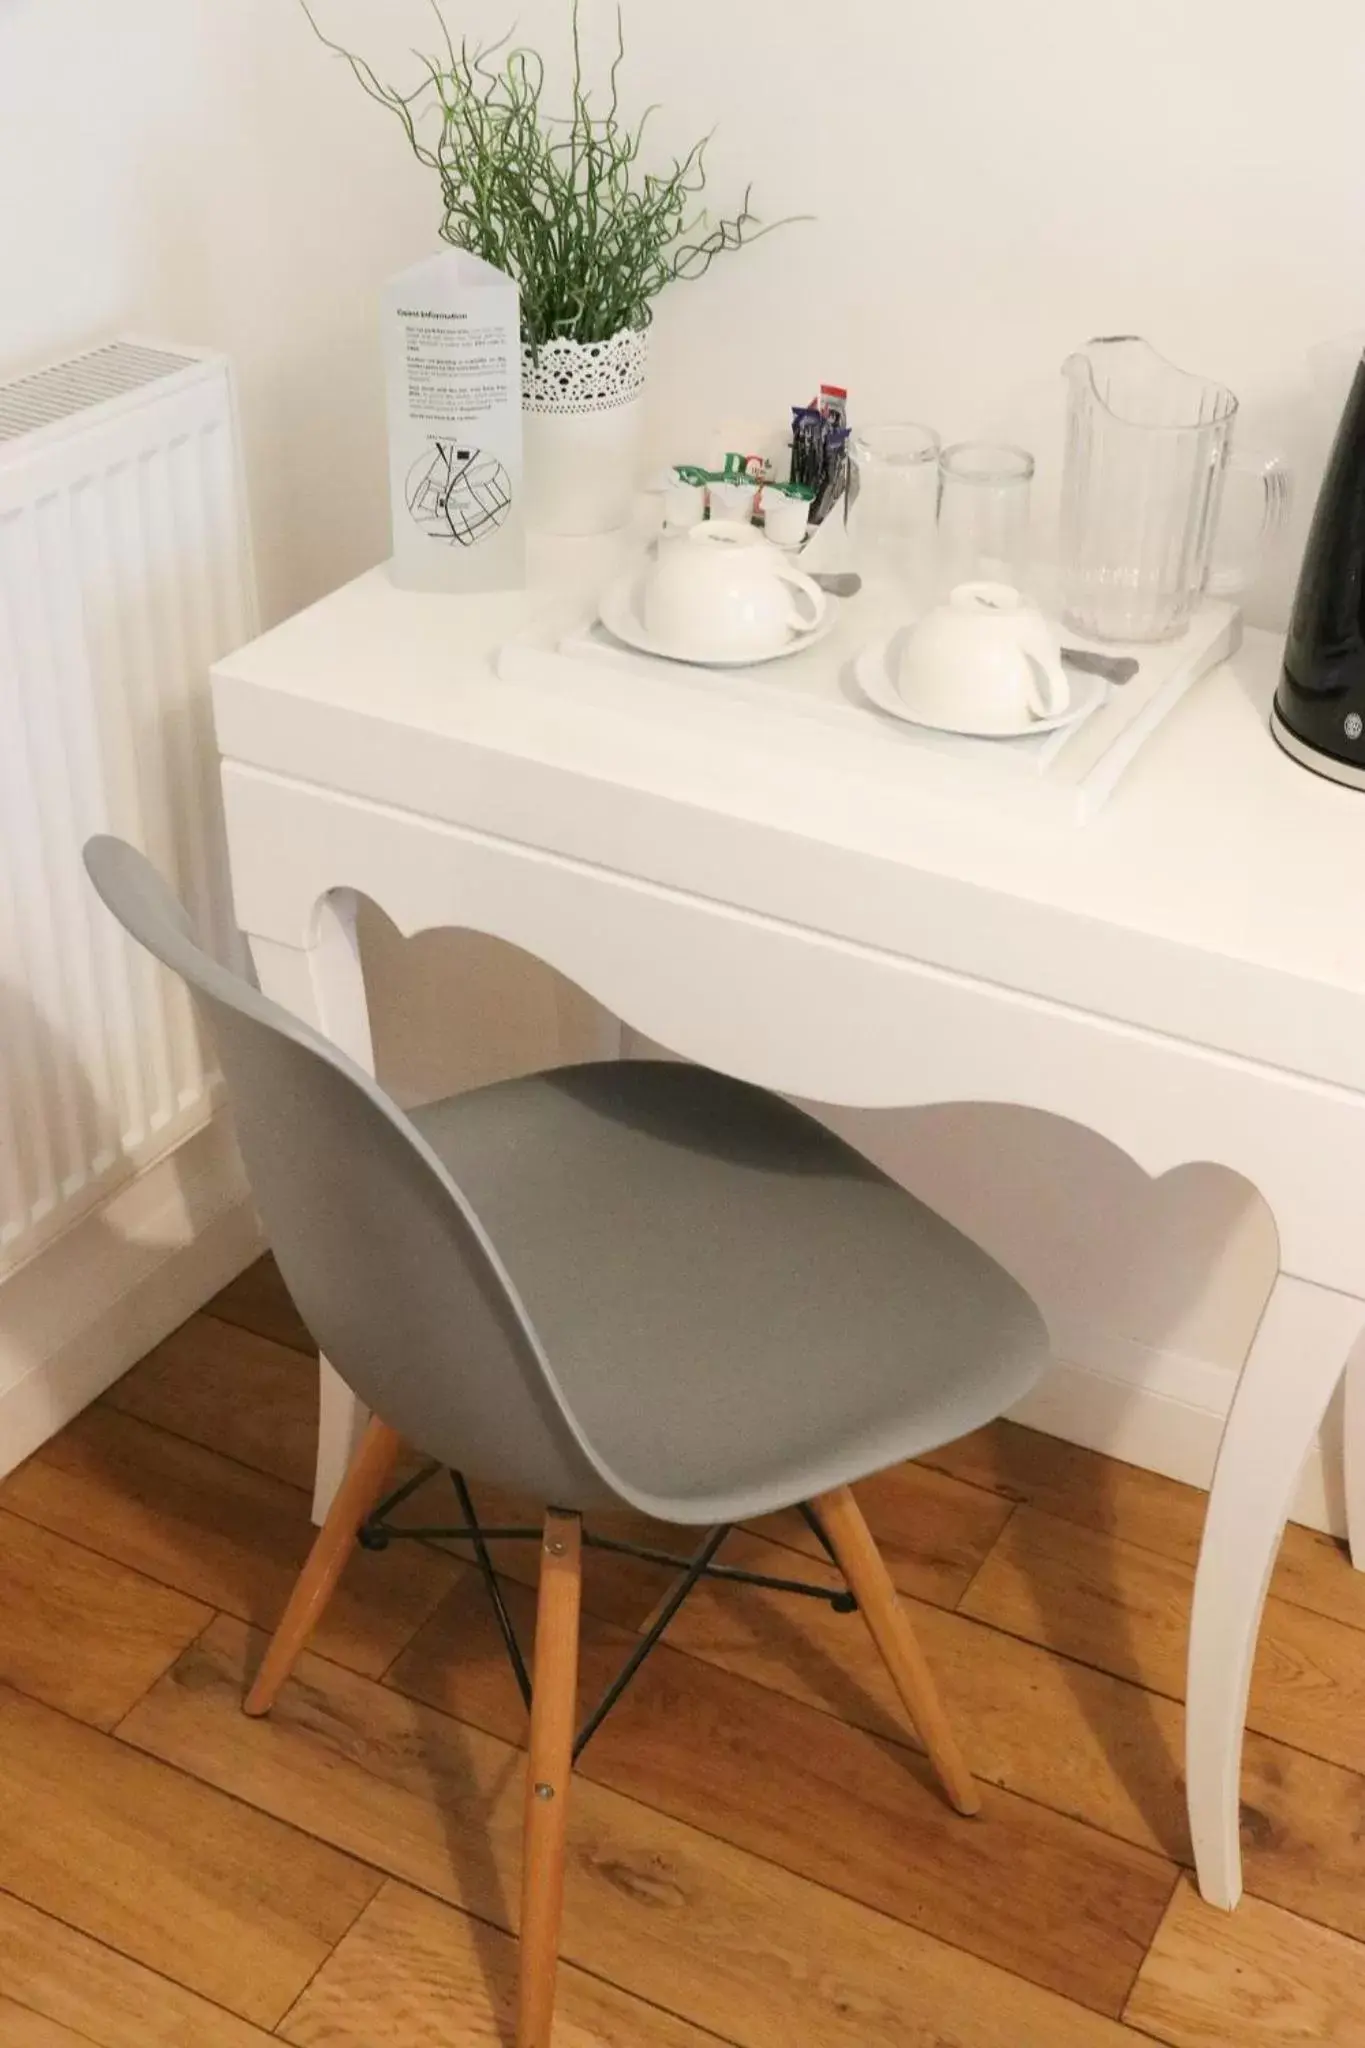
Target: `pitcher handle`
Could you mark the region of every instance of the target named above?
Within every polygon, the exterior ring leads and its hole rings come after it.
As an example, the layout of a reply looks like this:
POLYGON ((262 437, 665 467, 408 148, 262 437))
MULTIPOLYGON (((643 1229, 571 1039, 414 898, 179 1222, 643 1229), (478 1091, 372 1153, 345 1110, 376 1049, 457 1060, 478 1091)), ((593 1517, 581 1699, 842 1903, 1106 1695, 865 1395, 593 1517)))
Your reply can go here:
POLYGON ((1239 594, 1250 580, 1267 545, 1283 528, 1289 513, 1292 491, 1292 469, 1278 457, 1239 456, 1234 450, 1228 462, 1228 474, 1249 479, 1260 486, 1262 497, 1260 522, 1254 538, 1243 556, 1217 562, 1217 535, 1215 539, 1214 560, 1204 586, 1209 595, 1229 597, 1239 594))

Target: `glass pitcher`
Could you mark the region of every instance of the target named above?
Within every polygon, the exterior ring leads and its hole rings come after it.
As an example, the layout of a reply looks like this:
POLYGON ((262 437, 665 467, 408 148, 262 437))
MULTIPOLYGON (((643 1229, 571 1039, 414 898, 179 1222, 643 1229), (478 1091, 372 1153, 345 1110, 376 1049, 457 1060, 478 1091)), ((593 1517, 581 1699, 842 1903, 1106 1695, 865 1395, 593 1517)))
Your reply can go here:
MULTIPOLYGON (((1160 641, 1183 632, 1205 587, 1229 592, 1239 587, 1245 576, 1231 567, 1211 577, 1213 549, 1238 402, 1226 387, 1180 370, 1138 336, 1095 338, 1065 361, 1068 406, 1061 514, 1061 610, 1065 623, 1081 635, 1101 640, 1160 641)), ((1256 470, 1264 488, 1261 537, 1280 521, 1286 496, 1285 471, 1273 460, 1256 470)))

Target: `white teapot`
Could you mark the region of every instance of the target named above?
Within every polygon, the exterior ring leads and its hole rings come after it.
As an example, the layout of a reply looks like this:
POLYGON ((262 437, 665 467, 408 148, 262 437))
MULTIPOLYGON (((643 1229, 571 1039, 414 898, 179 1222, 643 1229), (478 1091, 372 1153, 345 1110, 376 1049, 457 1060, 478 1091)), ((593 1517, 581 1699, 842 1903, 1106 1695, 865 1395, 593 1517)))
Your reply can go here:
POLYGON ((752 527, 736 522, 712 521, 661 541, 656 558, 639 583, 640 623, 661 651, 678 658, 702 661, 729 661, 766 656, 814 632, 826 615, 827 599, 814 581, 752 527))
POLYGON ((1058 637, 1044 617, 1014 586, 976 581, 955 587, 946 601, 927 612, 905 638, 895 683, 902 700, 918 720, 953 731, 995 736, 1025 733, 1034 722, 1062 717, 1071 705, 1071 687, 1062 664, 1058 637))

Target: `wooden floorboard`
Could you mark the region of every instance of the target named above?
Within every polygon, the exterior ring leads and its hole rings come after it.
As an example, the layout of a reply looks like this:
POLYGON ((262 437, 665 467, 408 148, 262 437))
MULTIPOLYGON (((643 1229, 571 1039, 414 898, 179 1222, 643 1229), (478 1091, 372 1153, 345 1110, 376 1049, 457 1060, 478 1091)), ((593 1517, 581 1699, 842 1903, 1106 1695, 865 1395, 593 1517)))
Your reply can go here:
MULTIPOLYGON (((1127 2038, 1115 2023, 730 1844, 715 1833, 687 1826, 583 1777, 573 1787, 564 1947, 569 1962, 744 2048, 775 2048, 791 2042, 865 2048, 869 2042, 935 2048, 954 2038, 978 2048, 1116 2048, 1127 2038)), ((239 1624, 223 1621, 213 1626, 129 1717, 124 1735, 249 1802, 501 1927, 511 1927, 519 1856, 522 1755, 513 1745, 310 1656, 268 1721, 249 1722, 237 1711, 242 1682, 260 1647, 239 1624)))
POLYGON ((212 1618, 213 1608, 154 1582, 39 1526, 0 1512, 0 1681, 96 1726, 111 1727, 212 1618))
MULTIPOLYGON (((1190 1884, 1180 1771, 1185 1626, 1204 1503, 1195 1490, 1003 1422, 859 1489, 985 1792, 982 1818, 963 1822, 945 1808, 859 1619, 792 1595, 713 1584, 700 1588, 583 1759, 573 1787, 559 2048, 1136 2048, 1155 2039, 1171 2048, 1365 2048, 1365 1583, 1330 1539, 1291 1529, 1275 1577, 1253 1694, 1242 1791, 1247 1898, 1230 1917, 1203 1907, 1190 1884)), ((525 1720, 477 1574, 459 1556, 408 1543, 354 1561, 332 1614, 268 1722, 245 1719, 240 1694, 312 1536, 308 1500, 317 1393, 312 1345, 271 1265, 258 1262, 0 1488, 0 2048, 468 2048, 505 2048, 510 2026, 525 1720)), ((585 1573, 584 1703, 615 1668, 671 1578, 664 1568, 593 1551, 585 1573)), ((730 1536, 723 1557, 752 1569, 835 1582, 806 1525, 786 1514, 730 1536)), ((500 1549, 510 1604, 528 1634, 535 1545, 500 1549)), ((698 1537, 625 1516, 615 1531, 682 1550, 698 1537)), ((408 1515, 454 1520, 454 1500, 434 1489, 408 1515)), ((520 1519, 537 1508, 481 1490, 481 1505, 520 1519)))
POLYGON ((276 2023, 377 1888, 375 1874, 332 1849, 123 1744, 13 1692, 0 1692, 0 1871, 8 1891, 262 2027, 276 2023))
MULTIPOLYGON (((486 2048, 511 2039, 516 1979, 516 1946, 512 1935, 399 1884, 388 1881, 342 1941, 277 2032, 298 2048, 486 2048)), ((569 1965, 560 1972, 556 2022, 556 2048, 716 2048, 718 2038, 569 1965)))
MULTIPOLYGON (((923 1462, 937 1471, 1094 1532, 1193 1566, 1197 1560, 1207 1495, 1198 1489, 1003 1420, 934 1453, 923 1462)), ((1365 1573, 1350 1572, 1344 1543, 1321 1532, 1293 1524, 1287 1528, 1271 1586, 1275 1596, 1365 1630, 1365 1573)))
MULTIPOLYGON (((277 1621, 314 1536, 307 1493, 180 1437, 102 1405, 88 1410, 0 1486, 0 1506, 210 1606, 269 1629, 277 1621)), ((362 1672, 381 1673, 452 1583, 460 1567, 423 1545, 402 1544, 383 1557, 357 1551, 318 1632, 317 1647, 336 1660, 362 1672)))
MULTIPOLYGON (((968 1592, 959 1611, 1174 1698, 1183 1698, 1188 1617, 1193 1581, 1193 1567, 1076 1526, 1029 1507, 1020 1507, 968 1592)), ((1274 1596, 1267 1601, 1248 1714, 1250 1727, 1357 1771, 1365 1769, 1365 1635, 1352 1624, 1274 1596)), ((1354 1587, 1342 1604, 1354 1607, 1354 1587)), ((1343 1578, 1358 1577, 1343 1565, 1343 1578)))
MULTIPOLYGON (((16 2003, 99 2048, 262 2048, 273 2037, 178 1983, 14 1897, 0 1891, 0 1981, 16 2003)), ((0 2027, 0 2043, 10 2048, 10 2037, 0 2027)))
POLYGON ((64 2026, 54 2022, 0 1993, 0 2041, 7 2048, 90 2048, 90 2037, 78 2035, 64 2026))
POLYGON ((316 1451, 319 1402, 317 1360, 291 1347, 203 1313, 193 1317, 111 1387, 102 1404, 163 1428, 306 1491, 311 1491, 316 1451))
MULTIPOLYGON (((979 1777, 1180 1862, 1190 1860, 1183 1796, 1183 1713, 1176 1702, 968 1618, 917 1604, 913 1618, 979 1777)), ((713 1584, 700 1587, 669 1629, 669 1645, 885 1736, 912 1741, 890 1682, 856 1618, 836 1615, 828 1606, 756 1588, 713 1584)), ((1365 1778, 1253 1732, 1247 1739, 1243 1792, 1244 1846, 1249 1889, 1348 1933, 1365 1938, 1361 1843, 1365 1838, 1365 1778)), ((458 1711, 458 1688, 478 1671, 489 1684, 500 1668, 497 1641, 486 1606, 461 1594, 435 1615, 389 1678, 458 1711)), ((666 1575, 613 1586, 618 1560, 598 1554, 590 1558, 586 1594, 596 1610, 632 1626, 651 1603, 666 1575)), ((722 1558, 758 1572, 791 1572, 792 1556, 754 1536, 739 1535, 723 1549, 722 1558)), ((836 1574, 809 1558, 799 1568, 812 1581, 836 1584, 836 1574)))
POLYGON ((1365 2039, 1365 1958, 1358 1944, 1254 1898, 1232 1915, 1214 1910, 1199 1900, 1192 1886, 1182 1883, 1135 1987, 1127 2012, 1132 2023, 1175 2048, 1306 2048, 1358 2048, 1365 2039))
MULTIPOLYGON (((998 1789, 987 1788, 981 1816, 966 1826, 947 1806, 925 1761, 902 1745, 887 1742, 666 1647, 656 1651, 580 1760, 579 1774, 703 1830, 722 1813, 727 1840, 1100 2011, 1117 2013, 1169 1897, 1174 1872, 1167 1861, 998 1789)), ((394 1671, 394 1683, 476 1724, 518 1741, 523 1728, 518 1699, 485 1626, 480 1657, 472 1647, 482 1624, 482 1591, 472 1578, 394 1671)), ((600 1692, 622 1662, 630 1637, 590 1619, 583 1642, 584 1700, 600 1692)), ((529 1596, 512 1595, 512 1606, 529 1622, 529 1596)))

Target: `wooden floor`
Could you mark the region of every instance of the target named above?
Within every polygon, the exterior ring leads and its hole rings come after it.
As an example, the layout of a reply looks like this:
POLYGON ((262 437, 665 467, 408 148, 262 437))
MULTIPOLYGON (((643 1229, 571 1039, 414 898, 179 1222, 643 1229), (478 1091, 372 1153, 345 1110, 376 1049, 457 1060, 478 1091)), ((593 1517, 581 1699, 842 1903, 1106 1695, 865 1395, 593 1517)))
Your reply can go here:
MULTIPOLYGON (((558 2039, 564 2048, 794 2048, 1135 2048, 1143 2037, 1185 2048, 1362 2048, 1365 2028, 1365 1586, 1329 1540, 1292 1529, 1276 1578, 1253 1696, 1244 1792, 1248 1898, 1235 1917, 1205 1909, 1191 1888, 1179 1782, 1183 1637, 1203 1499, 1188 1489, 1004 1424, 860 1490, 937 1668, 986 1794, 979 1820, 952 1816, 907 1737, 860 1623, 807 1601, 712 1586, 700 1591, 586 1754, 574 1794, 558 2039)), ((488 2048, 507 2039, 525 1719, 473 1572, 456 1556, 415 1543, 356 1560, 310 1654, 269 1723, 244 1718, 239 1697, 306 1547, 315 1381, 304 1338, 270 1266, 259 1265, 0 1487, 0 2043, 11 2048, 410 2048, 488 2048)), ((584 1691, 603 1683, 660 1593, 660 1573, 595 1552, 587 1563, 584 1691)), ((780 1516, 731 1540, 729 1557, 781 1572, 810 1544, 800 1522, 780 1516)))

